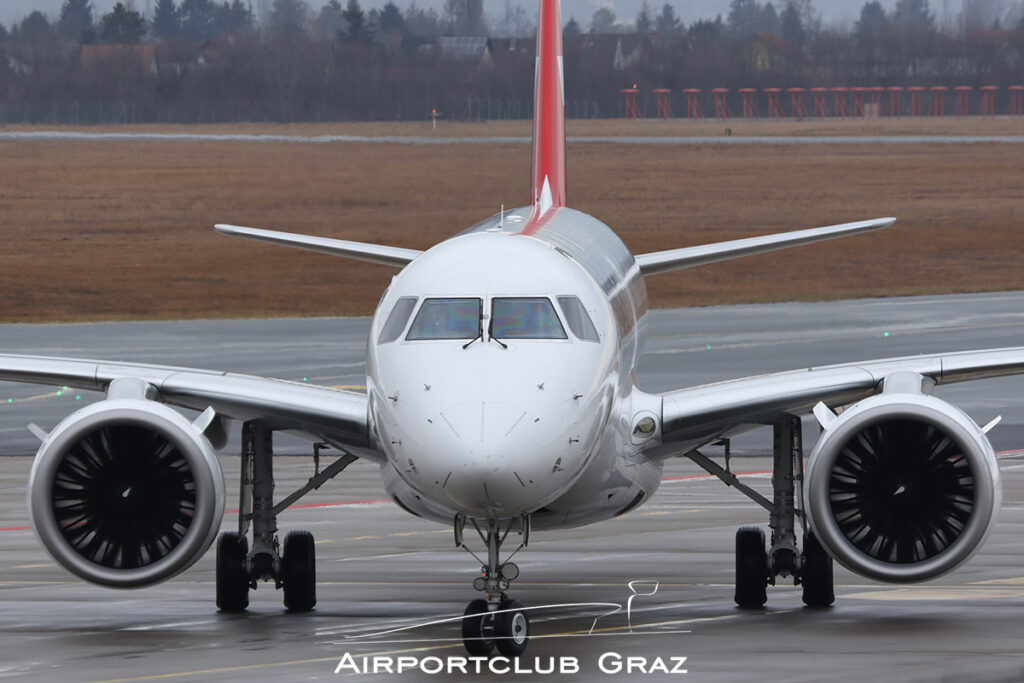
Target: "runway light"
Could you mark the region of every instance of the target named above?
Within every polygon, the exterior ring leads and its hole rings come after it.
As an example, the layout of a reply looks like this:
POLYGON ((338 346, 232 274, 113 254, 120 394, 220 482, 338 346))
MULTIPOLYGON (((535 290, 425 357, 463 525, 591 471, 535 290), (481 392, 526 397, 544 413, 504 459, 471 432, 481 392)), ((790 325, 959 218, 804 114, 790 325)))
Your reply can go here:
POLYGON ((711 350, 711 345, 709 344, 706 345, 706 350, 711 350))
POLYGON ((62 395, 62 391, 58 390, 56 393, 56 394, 58 397, 62 395))
POLYGON ((890 334, 889 332, 885 332, 883 336, 886 338, 887 338, 891 335, 890 334))
POLYGON ((6 401, 10 404, 13 403, 13 399, 11 398, 10 398, 6 401))
POLYGON ((75 398, 76 402, 77 401, 81 400, 81 395, 76 395, 75 398))
POLYGON ((304 382, 308 382, 308 378, 307 377, 303 377, 302 380, 304 382))

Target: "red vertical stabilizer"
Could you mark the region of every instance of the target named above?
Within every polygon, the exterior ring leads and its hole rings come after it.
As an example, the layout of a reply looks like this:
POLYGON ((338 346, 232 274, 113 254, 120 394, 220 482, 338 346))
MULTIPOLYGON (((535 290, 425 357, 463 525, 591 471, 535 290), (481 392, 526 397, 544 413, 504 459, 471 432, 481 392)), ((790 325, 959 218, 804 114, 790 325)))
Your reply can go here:
POLYGON ((565 137, 562 31, 560 15, 560 0, 540 0, 537 40, 533 134, 531 199, 534 208, 534 218, 538 219, 553 208, 566 206, 565 137))

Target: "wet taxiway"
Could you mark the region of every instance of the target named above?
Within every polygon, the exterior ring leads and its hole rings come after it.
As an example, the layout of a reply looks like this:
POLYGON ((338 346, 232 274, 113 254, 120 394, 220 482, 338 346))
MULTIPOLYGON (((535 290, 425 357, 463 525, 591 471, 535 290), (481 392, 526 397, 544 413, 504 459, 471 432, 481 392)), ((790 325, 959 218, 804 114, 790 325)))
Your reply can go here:
MULTIPOLYGON (((483 673, 483 678, 588 681, 595 679, 733 681, 1015 681, 1024 678, 1021 615, 1024 605, 1024 456, 1024 401, 1020 379, 958 385, 942 392, 979 421, 1005 417, 991 436, 1003 455, 1004 497, 1001 517, 985 547, 970 563, 945 577, 917 586, 885 586, 837 569, 837 605, 824 611, 803 609, 798 587, 770 587, 767 609, 741 612, 732 605, 733 537, 737 525, 767 523, 762 510, 684 461, 670 464, 662 488, 650 503, 615 521, 575 530, 537 533, 515 559, 523 571, 511 594, 533 608, 533 639, 520 667, 533 673, 483 673), (685 656, 686 675, 663 672, 675 666, 685 656)), ((470 680, 472 673, 355 673, 369 654, 395 666, 399 657, 416 657, 430 669, 463 656, 456 624, 434 622, 462 614, 480 564, 453 545, 451 531, 411 517, 384 499, 375 467, 359 463, 281 516, 281 529, 309 528, 318 540, 319 603, 313 614, 287 615, 273 587, 259 588, 246 615, 220 615, 213 608, 213 552, 173 581, 148 589, 120 592, 84 585, 54 566, 28 530, 24 491, 31 458, 0 458, 0 678, 67 681, 158 680, 228 681, 329 679, 344 660, 340 675, 378 680, 470 680)), ((655 312, 641 377, 646 388, 656 390, 772 370, 863 358, 1022 344, 1024 293, 715 308, 655 312)), ((115 358, 222 368, 341 386, 359 387, 366 320, 146 323, 112 325, 0 326, 0 351, 115 358)), ((70 391, 0 384, 0 409, 0 454, 29 454, 34 448, 22 425, 32 420, 47 428, 90 397, 70 391)), ((288 456, 277 460, 279 496, 313 474, 309 458, 288 456)), ((753 486, 768 489, 768 460, 753 455, 732 462, 753 486)), ((737 449, 747 453, 765 452, 767 434, 751 434, 737 449)), ((236 459, 224 456, 229 492, 237 489, 236 459)), ((301 453, 298 441, 284 450, 301 453)), ((237 522, 229 511, 224 528, 237 522)))

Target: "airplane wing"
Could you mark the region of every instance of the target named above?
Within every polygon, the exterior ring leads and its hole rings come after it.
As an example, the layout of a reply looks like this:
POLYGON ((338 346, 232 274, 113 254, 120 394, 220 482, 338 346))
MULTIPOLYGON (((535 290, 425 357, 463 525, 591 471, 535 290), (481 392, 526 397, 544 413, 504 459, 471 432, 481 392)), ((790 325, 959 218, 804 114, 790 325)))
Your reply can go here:
POLYGON ((677 454, 706 443, 748 425, 769 424, 784 414, 807 414, 820 402, 830 406, 845 405, 878 393, 886 377, 896 372, 911 372, 933 380, 936 385, 1019 374, 1024 374, 1024 347, 1007 348, 906 357, 836 365, 774 373, 683 389, 662 394, 662 445, 652 449, 651 456, 677 454))
POLYGON ((421 251, 404 248, 305 235, 222 224, 217 224, 214 229, 225 235, 233 236, 302 249, 330 255, 340 256, 368 262, 396 267, 403 267, 420 255, 421 251))
POLYGON ((156 400, 172 405, 202 411, 211 406, 219 416, 242 421, 262 419, 270 429, 296 433, 319 441, 361 449, 370 446, 368 419, 368 400, 366 395, 319 386, 239 374, 175 367, 76 359, 0 354, 0 380, 79 388, 85 390, 106 391, 113 381, 122 378, 134 378, 144 381, 157 390, 156 400))
POLYGON ((886 228, 892 225, 897 219, 890 217, 755 237, 637 255, 636 261, 643 275, 649 275, 698 266, 812 243, 886 228))

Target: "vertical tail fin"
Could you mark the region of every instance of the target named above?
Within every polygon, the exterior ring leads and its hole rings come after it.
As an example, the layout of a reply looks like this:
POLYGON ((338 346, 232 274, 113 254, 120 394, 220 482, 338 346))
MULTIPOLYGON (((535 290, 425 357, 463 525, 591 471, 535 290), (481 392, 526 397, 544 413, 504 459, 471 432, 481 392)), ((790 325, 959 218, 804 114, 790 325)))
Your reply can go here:
POLYGON ((531 197, 535 216, 543 215, 549 208, 566 206, 564 87, 562 32, 560 13, 560 0, 539 0, 533 132, 532 173, 531 197))

